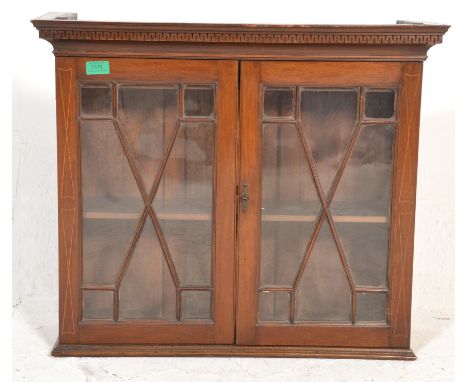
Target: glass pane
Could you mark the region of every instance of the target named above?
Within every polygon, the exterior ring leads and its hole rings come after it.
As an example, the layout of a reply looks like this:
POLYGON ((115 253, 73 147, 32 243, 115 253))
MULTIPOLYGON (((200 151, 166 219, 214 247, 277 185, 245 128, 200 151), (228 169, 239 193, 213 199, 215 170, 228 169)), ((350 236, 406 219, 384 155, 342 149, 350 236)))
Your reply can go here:
POLYGON ((388 223, 377 223, 348 222, 344 223, 335 223, 342 246, 349 263, 355 281, 358 286, 386 287, 387 283, 387 261, 389 228, 388 223))
POLYGON ((364 125, 360 132, 332 202, 331 207, 333 215, 357 215, 389 217, 391 185, 393 161, 393 151, 394 125, 364 125))
POLYGON ((81 165, 83 224, 83 284, 113 284, 127 251, 132 236, 136 230, 137 220, 143 210, 144 205, 133 175, 112 122, 108 121, 81 121, 81 165))
POLYGON ((321 186, 325 195, 327 195, 340 163, 350 142, 356 123, 358 107, 358 90, 315 90, 303 89, 301 93, 301 118, 305 135, 313 157, 316 164, 321 186))
POLYGON ((272 89, 270 88, 266 88, 264 94, 264 107, 263 111, 265 117, 287 117, 294 118, 294 102, 295 98, 294 93, 294 88, 276 88, 272 89))
POLYGON ((124 260, 132 237, 136 229, 137 223, 137 219, 100 219, 86 218, 86 214, 82 224, 83 244, 83 284, 114 284, 120 267, 124 260))
POLYGON ((83 304, 83 309, 82 313, 83 319, 113 319, 113 302, 114 294, 112 291, 92 290, 82 290, 83 304))
POLYGON ((356 310, 356 321, 387 321, 386 315, 387 301, 387 297, 386 293, 357 293, 356 310))
POLYGON ((132 319, 154 319, 175 320, 176 316, 175 304, 176 300, 176 296, 175 287, 153 225, 151 219, 147 217, 140 237, 138 240, 125 275, 120 286, 119 303, 119 320, 132 319))
POLYGON ((336 224, 338 233, 357 285, 383 287, 387 285, 387 272, 391 185, 393 161, 393 149, 394 129, 393 125, 369 125, 363 126, 344 172, 331 206, 331 210, 336 220, 339 215, 343 216, 349 215, 354 217, 355 222, 341 223, 336 224), (368 223, 362 217, 368 217, 368 223))
POLYGON ((365 94, 365 116, 369 118, 384 118, 388 119, 394 117, 395 98, 395 94, 394 90, 368 90, 365 94))
POLYGON ((298 271, 302 260, 305 254, 306 248, 312 234, 313 226, 312 222, 274 222, 262 221, 261 244, 260 275, 260 287, 282 286, 291 287, 298 271))
POLYGON ((351 309, 351 290, 337 250, 336 245, 331 233, 328 223, 324 221, 298 287, 296 297, 296 321, 349 321, 351 309))
POLYGON ((182 285, 211 286, 212 239, 212 218, 214 154, 214 125, 209 123, 182 124, 169 158, 153 205, 159 220, 182 285))
POLYGON ((178 114, 177 110, 178 92, 176 87, 140 87, 120 86, 118 92, 118 121, 142 179, 146 192, 150 191, 175 127, 178 114))
POLYGON ((260 281, 260 286, 291 286, 305 252, 307 244, 311 237, 317 216, 320 212, 321 206, 311 176, 303 148, 300 142, 295 124, 264 124, 262 138, 262 198, 261 253, 260 266, 261 270, 260 281))
POLYGON ((80 91, 81 95, 80 106, 81 104, 81 115, 112 115, 112 88, 108 85, 86 85, 81 87, 80 91))
POLYGON ((179 220, 160 218, 159 221, 164 233, 164 236, 179 276, 182 286, 211 286, 211 241, 212 237, 211 232, 211 221, 205 221, 179 220))
POLYGON ((111 121, 81 121, 81 136, 82 164, 81 169, 83 204, 83 214, 91 213, 90 217, 113 218, 117 216, 111 213, 125 213, 118 216, 122 218, 126 216, 135 217, 134 215, 142 212, 144 205, 142 198, 127 159, 125 155, 113 124, 111 121))
POLYGON ((211 291, 182 291, 181 293, 182 307, 182 319, 211 319, 211 291))
MULTIPOLYGON (((165 155, 169 155, 153 204, 174 264, 182 286, 212 286, 212 225, 215 136, 215 123, 197 123, 181 124, 171 152, 167 154, 177 124, 178 114, 178 85, 151 86, 143 85, 117 85, 117 120, 81 120, 82 149, 83 217, 83 283, 113 285, 125 262, 138 221, 144 210, 143 199, 135 178, 141 176, 145 191, 149 195, 165 155), (137 167, 132 169, 129 163, 132 159, 137 167), (119 127, 122 135, 118 135, 119 127)), ((176 320, 176 289, 168 265, 151 219, 147 217, 119 287, 119 320, 143 319, 176 320)), ((184 87, 184 112, 186 116, 214 117, 214 86, 191 86, 184 87)), ((211 318, 211 292, 188 292, 182 297, 186 312, 181 312, 184 318, 211 318)), ((93 93, 86 90, 81 94, 91 99, 93 95, 99 101, 82 100, 83 113, 94 114, 112 113, 112 87, 98 85, 93 93)))
POLYGON ((289 322, 290 312, 290 293, 286 292, 275 292, 265 291, 259 293, 259 321, 276 321, 289 322))
POLYGON ((197 86, 195 87, 185 87, 184 92, 184 115, 188 117, 210 117, 214 115, 214 88, 211 86, 197 86))

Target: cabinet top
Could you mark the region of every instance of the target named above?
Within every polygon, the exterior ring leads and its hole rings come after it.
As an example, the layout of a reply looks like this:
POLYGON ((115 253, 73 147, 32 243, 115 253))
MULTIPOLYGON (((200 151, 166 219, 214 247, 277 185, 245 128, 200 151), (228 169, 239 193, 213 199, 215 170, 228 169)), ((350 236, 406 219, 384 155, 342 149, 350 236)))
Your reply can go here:
POLYGON ((261 59, 338 60, 378 60, 399 61, 404 60, 419 61, 425 59, 427 51, 431 46, 441 43, 443 35, 450 28, 446 25, 399 21, 392 25, 272 25, 250 24, 209 24, 78 21, 76 13, 49 13, 32 20, 33 25, 38 29, 40 38, 47 40, 54 46, 54 54, 58 56, 105 56, 205 58, 261 59), (132 41, 139 44, 127 44, 132 41))

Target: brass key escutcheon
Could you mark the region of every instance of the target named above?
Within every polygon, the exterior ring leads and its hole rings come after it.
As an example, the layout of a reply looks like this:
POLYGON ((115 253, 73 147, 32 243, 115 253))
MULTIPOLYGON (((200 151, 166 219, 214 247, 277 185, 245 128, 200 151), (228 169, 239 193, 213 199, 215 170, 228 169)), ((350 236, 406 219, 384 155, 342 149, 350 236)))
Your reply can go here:
POLYGON ((249 196, 248 188, 248 184, 243 184, 242 187, 242 192, 240 196, 241 207, 243 211, 246 211, 248 206, 249 196))

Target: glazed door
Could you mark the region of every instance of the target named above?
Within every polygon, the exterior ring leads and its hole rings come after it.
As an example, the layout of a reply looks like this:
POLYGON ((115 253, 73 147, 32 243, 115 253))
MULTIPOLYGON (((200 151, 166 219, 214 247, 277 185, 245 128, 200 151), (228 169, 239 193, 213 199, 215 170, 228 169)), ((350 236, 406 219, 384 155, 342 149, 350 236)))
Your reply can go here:
MULTIPOLYGON (((61 90, 71 91, 64 96, 77 97, 80 169, 79 182, 81 192, 78 230, 81 234, 81 262, 70 271, 81 276, 71 281, 70 290, 78 285, 77 323, 76 340, 80 343, 234 343, 234 300, 235 174, 235 147, 237 122, 237 63, 230 61, 202 61, 109 59, 110 73, 90 74, 86 59, 62 60, 57 63, 61 90)), ((67 289, 64 298, 64 320, 74 320, 67 313, 67 289)))
POLYGON ((410 299, 410 288, 401 290, 402 279, 411 274, 411 265, 404 264, 399 256, 401 240, 408 240, 408 227, 411 232, 413 215, 395 225, 392 215, 400 205, 392 202, 397 178, 415 164, 407 160, 406 168, 396 166, 396 153, 407 144, 415 145, 414 135, 407 141, 410 92, 418 92, 419 70, 418 64, 384 63, 334 63, 242 62, 241 73, 240 185, 245 193, 239 216, 239 285, 237 317, 237 343, 247 345, 289 345, 386 347, 405 345, 404 340, 395 337, 403 321, 397 322, 410 299), (416 87, 410 89, 407 78, 415 78, 416 87), (403 126, 398 125, 401 113, 406 121, 403 126), (403 270, 400 274, 392 273, 399 265, 403 270), (413 77, 401 76, 410 72, 414 72, 413 77))

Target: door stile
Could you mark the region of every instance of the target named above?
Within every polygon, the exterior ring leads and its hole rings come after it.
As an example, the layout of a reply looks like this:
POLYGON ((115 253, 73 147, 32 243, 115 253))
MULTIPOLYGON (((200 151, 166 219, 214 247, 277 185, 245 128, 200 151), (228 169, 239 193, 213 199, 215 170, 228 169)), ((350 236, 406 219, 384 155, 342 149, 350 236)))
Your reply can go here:
POLYGON ((244 184, 248 185, 249 195, 248 205, 245 210, 239 209, 239 242, 238 253, 239 259, 237 312, 236 323, 236 344, 243 345, 253 344, 255 340, 255 326, 251 324, 257 320, 256 309, 258 305, 257 285, 259 265, 255 255, 259 252, 260 235, 259 218, 258 214, 260 199, 261 144, 258 123, 260 96, 258 89, 260 77, 260 63, 253 61, 243 62, 241 63, 240 112, 240 153, 239 194, 244 184))

